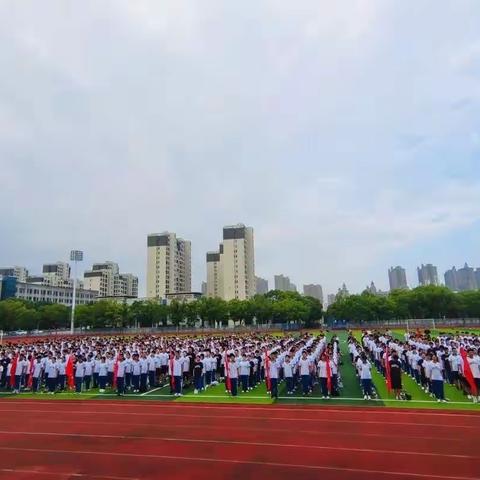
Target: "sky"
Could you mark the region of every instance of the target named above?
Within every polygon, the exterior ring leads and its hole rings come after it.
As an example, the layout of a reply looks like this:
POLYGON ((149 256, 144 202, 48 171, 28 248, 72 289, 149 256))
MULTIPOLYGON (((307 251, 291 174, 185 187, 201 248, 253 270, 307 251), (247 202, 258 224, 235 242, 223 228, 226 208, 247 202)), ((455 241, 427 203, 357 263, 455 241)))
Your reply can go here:
POLYGON ((453 265, 480 265, 480 4, 479 0, 301 0, 187 1, 177 0, 0 1, 0 265, 24 265, 37 274, 43 263, 68 259, 70 249, 85 250, 82 271, 98 261, 118 261, 121 270, 139 275, 141 296, 145 291, 147 234, 167 230, 192 241, 193 289, 198 290, 206 277, 205 252, 217 248, 224 226, 241 222, 255 228, 255 273, 273 282, 273 274, 286 274, 295 284, 321 283, 325 294, 335 292, 344 281, 351 292, 361 291, 372 279, 381 289, 388 289, 388 266, 404 265, 410 285, 416 286, 416 266, 424 262, 438 265, 440 276, 453 265))

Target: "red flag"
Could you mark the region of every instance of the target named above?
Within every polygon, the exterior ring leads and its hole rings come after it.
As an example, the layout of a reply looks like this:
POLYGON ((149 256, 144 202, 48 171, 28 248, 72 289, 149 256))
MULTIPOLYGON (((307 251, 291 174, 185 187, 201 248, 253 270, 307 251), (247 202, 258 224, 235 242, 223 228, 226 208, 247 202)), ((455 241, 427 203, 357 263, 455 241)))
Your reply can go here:
POLYGON ((170 362, 170 380, 172 391, 175 387, 174 370, 174 356, 173 352, 171 352, 170 357, 169 364, 170 362))
POLYGON ((331 370, 330 359, 328 354, 326 354, 326 363, 327 383, 327 388, 329 393, 331 393, 332 387, 332 381, 331 379, 332 375, 331 370))
POLYGON ((113 388, 115 388, 117 383, 118 369, 118 356, 117 358, 114 365, 113 378, 113 388))
POLYGON ((16 354, 12 361, 12 366, 10 372, 10 386, 13 387, 15 386, 15 373, 18 361, 18 354, 16 354))
POLYGON ((27 383, 28 388, 32 388, 33 382, 33 374, 34 370, 35 362, 33 355, 32 356, 30 366, 30 370, 28 380, 28 385, 27 383))
POLYGON ((73 354, 70 354, 68 359, 67 361, 66 368, 65 372, 67 377, 67 384, 70 389, 74 389, 74 371, 73 354))
POLYGON ((391 384, 392 386, 391 377, 391 372, 389 360, 389 349, 387 345, 385 353, 385 367, 386 377, 387 391, 390 393, 392 389, 391 384))
POLYGON ((266 383, 267 391, 269 391, 271 390, 270 371, 270 361, 269 357, 268 352, 269 351, 265 350, 265 369, 266 383))
POLYGON ((225 364, 224 368, 225 368, 226 388, 230 393, 231 391, 231 381, 229 371, 229 365, 227 352, 225 352, 225 364))
POLYGON ((468 358, 466 350, 462 347, 460 348, 460 352, 463 362, 463 369, 465 378, 469 384, 470 385, 471 393, 472 395, 477 396, 478 394, 477 388, 470 365, 468 361, 468 358))

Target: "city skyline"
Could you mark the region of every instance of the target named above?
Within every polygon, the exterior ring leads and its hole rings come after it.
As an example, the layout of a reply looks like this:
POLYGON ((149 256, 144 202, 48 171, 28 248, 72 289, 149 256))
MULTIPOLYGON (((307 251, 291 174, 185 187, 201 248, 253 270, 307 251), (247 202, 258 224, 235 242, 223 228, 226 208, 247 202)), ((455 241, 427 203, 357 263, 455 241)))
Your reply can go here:
POLYGON ((441 7, 433 0, 418 2, 322 2, 308 0, 293 12, 285 3, 260 0, 238 6, 237 2, 166 2, 78 2, 61 14, 55 2, 1 2, 2 17, 0 55, 5 60, 0 81, 0 157, 2 177, 0 196, 0 264, 34 267, 40 259, 66 259, 71 248, 82 248, 87 265, 110 257, 140 277, 140 295, 146 295, 144 235, 164 227, 192 240, 192 289, 199 291, 206 276, 204 253, 219 246, 218 227, 241 221, 256 228, 256 273, 270 281, 277 272, 285 272, 299 285, 320 283, 327 294, 346 281, 350 291, 361 291, 372 279, 379 290, 389 289, 385 271, 390 265, 403 265, 412 284, 416 267, 426 262, 436 263, 440 275, 454 265, 480 265, 480 108, 479 85, 480 3, 467 0, 441 7))
MULTIPOLYGON (((350 287, 350 282, 346 280, 335 286, 331 290, 324 287, 325 283, 316 281, 309 284, 303 283, 303 294, 306 286, 320 287, 325 303, 328 303, 328 298, 337 294, 341 285, 348 285, 350 293, 360 293, 366 290, 371 291, 372 287, 380 294, 384 294, 392 289, 389 280, 389 272, 399 268, 405 271, 406 283, 408 288, 414 288, 421 285, 436 284, 458 291, 467 290, 472 287, 480 289, 480 265, 474 265, 464 262, 457 267, 453 266, 454 277, 460 273, 461 283, 460 288, 453 288, 459 280, 452 278, 449 283, 452 267, 442 270, 435 264, 420 262, 412 271, 400 265, 386 269, 386 279, 380 280, 375 279, 358 289, 350 287), (433 278, 437 281, 421 280, 421 271, 425 271, 426 278, 433 278), (463 280, 462 273, 466 268, 468 270, 467 274, 468 280, 463 280)), ((13 262, 5 264, 0 264, 0 275, 13 275, 13 270, 17 270, 16 274, 25 279, 36 279, 37 282, 45 277, 47 267, 61 266, 62 271, 69 266, 69 262, 60 260, 52 263, 44 263, 42 267, 43 273, 35 276, 30 275, 35 268, 31 269, 27 266, 13 262)), ((255 271, 254 276, 255 293, 258 289, 258 282, 263 283, 261 288, 262 294, 267 284, 270 290, 275 288, 276 281, 288 282, 288 288, 285 283, 280 290, 298 291, 297 286, 291 281, 289 277, 282 274, 274 274, 271 278, 255 271)), ((199 278, 194 281, 190 278, 191 288, 184 291, 198 292, 210 296, 223 296, 219 293, 215 294, 208 292, 207 282, 209 259, 212 255, 217 255, 220 261, 219 251, 223 251, 223 241, 218 251, 206 251, 207 260, 206 264, 205 279, 199 278), (199 284, 199 288, 193 288, 194 284, 199 284)), ((142 281, 148 274, 148 260, 147 267, 144 272, 129 274, 122 275, 133 275, 139 282, 134 285, 139 298, 148 297, 141 288, 142 281)), ((170 232, 164 232, 160 234, 149 234, 148 236, 176 235, 170 232)), ((189 254, 191 254, 192 242, 187 240, 189 247, 189 254)), ((79 273, 77 279, 81 282, 83 275, 79 273)), ((94 264, 107 263, 112 262, 91 262, 94 264)), ((178 238, 182 243, 184 239, 178 238)))

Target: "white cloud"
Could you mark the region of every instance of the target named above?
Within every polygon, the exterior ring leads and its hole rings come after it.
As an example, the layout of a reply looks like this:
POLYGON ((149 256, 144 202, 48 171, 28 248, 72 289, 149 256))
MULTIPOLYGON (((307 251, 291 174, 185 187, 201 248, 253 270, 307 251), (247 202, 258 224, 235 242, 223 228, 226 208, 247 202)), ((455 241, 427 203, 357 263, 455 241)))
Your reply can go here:
MULTIPOLYGON (((256 228, 258 275, 289 274, 298 284, 321 281, 330 292, 344 280, 354 289, 362 288, 371 277, 381 284, 389 259, 407 256, 411 263, 424 260, 409 252, 426 243, 438 244, 449 232, 475 229, 479 214, 478 162, 474 163, 476 131, 480 120, 478 74, 473 67, 479 39, 480 7, 474 2, 445 2, 445 9, 430 1, 413 5, 382 1, 327 2, 309 1, 296 3, 268 0, 252 2, 185 2, 163 1, 59 2, 3 2, 0 11, 0 68, 0 160, 2 173, 0 263, 25 263, 33 268, 65 255, 73 245, 86 249, 89 262, 109 258, 144 278, 145 236, 150 231, 172 230, 193 241, 194 285, 199 286, 204 274, 204 252, 218 246, 222 225, 242 221, 256 228)), ((478 252, 464 252, 480 263, 478 252)))

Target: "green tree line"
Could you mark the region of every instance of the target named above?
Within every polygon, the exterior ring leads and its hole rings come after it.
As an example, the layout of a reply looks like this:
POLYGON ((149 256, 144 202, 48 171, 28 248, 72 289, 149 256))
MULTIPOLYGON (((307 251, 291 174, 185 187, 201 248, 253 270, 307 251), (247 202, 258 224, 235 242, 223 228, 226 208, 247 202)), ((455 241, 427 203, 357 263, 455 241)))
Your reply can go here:
POLYGON ((480 290, 469 291, 456 293, 443 286, 423 286, 410 290, 395 290, 384 296, 375 295, 366 291, 358 295, 351 295, 340 298, 327 308, 327 318, 357 322, 373 320, 377 321, 397 319, 444 318, 480 318, 480 290))
MULTIPOLYGON (((76 306, 75 321, 76 327, 89 328, 109 328, 178 326, 193 326, 212 327, 225 325, 230 321, 237 325, 245 325, 273 323, 299 323, 307 327, 317 325, 323 315, 321 303, 313 297, 303 296, 296 292, 271 291, 265 295, 258 295, 248 300, 235 300, 225 301, 221 299, 204 297, 189 303, 173 301, 167 305, 156 301, 137 301, 130 305, 111 301, 99 301, 91 304, 76 306)), ((31 330, 64 329, 69 327, 71 311, 69 307, 58 304, 33 303, 17 299, 9 299, 0 302, 0 329, 5 331, 20 330, 31 330)))

